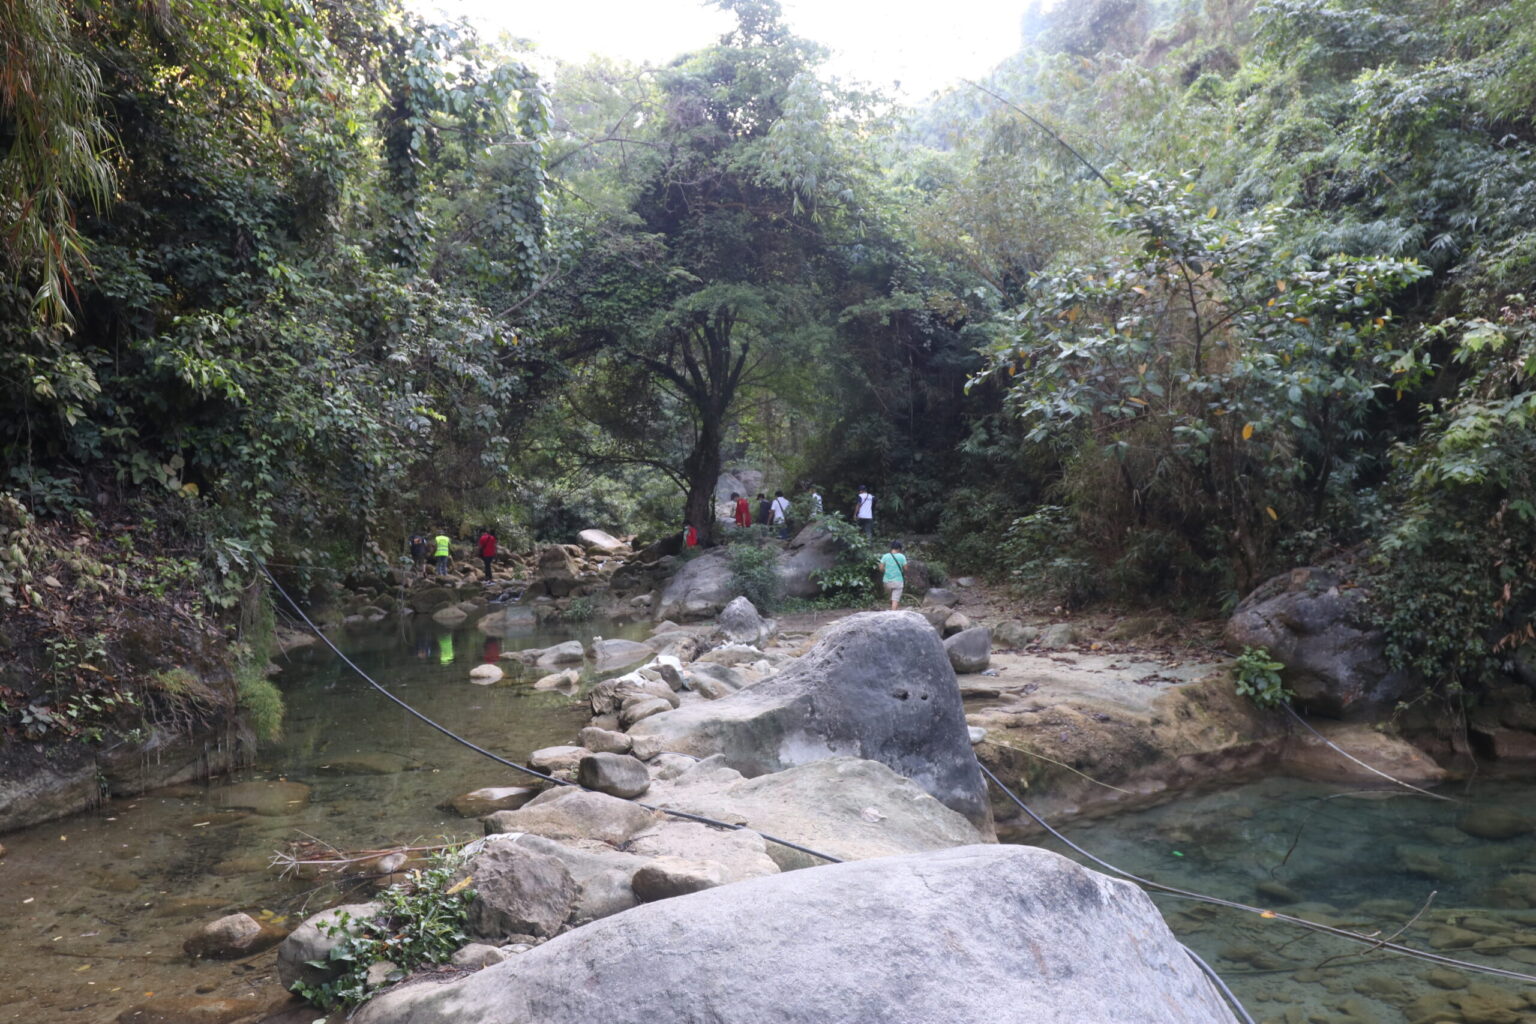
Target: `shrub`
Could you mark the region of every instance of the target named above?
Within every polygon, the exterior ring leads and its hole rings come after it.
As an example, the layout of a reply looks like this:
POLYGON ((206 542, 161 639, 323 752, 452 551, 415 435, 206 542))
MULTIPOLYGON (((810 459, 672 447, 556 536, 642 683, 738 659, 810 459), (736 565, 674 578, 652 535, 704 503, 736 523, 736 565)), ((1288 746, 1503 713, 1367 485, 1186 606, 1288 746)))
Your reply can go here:
POLYGON ((877 595, 874 565, 878 557, 875 547, 859 528, 850 523, 837 512, 816 518, 816 524, 830 536, 839 552, 838 561, 830 568, 813 572, 812 578, 821 589, 821 601, 830 607, 847 607, 865 605, 877 595))
POLYGON ((771 612, 778 609, 782 595, 782 587, 777 571, 776 551, 773 547, 748 537, 737 541, 728 546, 733 589, 740 595, 746 597, 760 612, 771 612))
POLYGON ((356 1007, 373 995, 365 983, 370 966, 385 960, 397 966, 386 981, 399 981, 420 965, 446 962, 466 940, 467 906, 476 894, 467 887, 468 879, 453 884, 454 866, 441 860, 426 871, 413 871, 406 882, 392 886, 380 896, 384 907, 378 916, 369 920, 353 919, 344 912, 324 928, 333 937, 341 936, 324 961, 311 961, 311 965, 323 969, 340 969, 341 974, 317 986, 295 981, 292 990, 322 1010, 356 1007))
POLYGON ((1242 654, 1237 658, 1234 667, 1235 689, 1239 695, 1248 696, 1260 709, 1270 709, 1289 702, 1293 694, 1285 688, 1279 673, 1285 667, 1283 663, 1273 660, 1266 649, 1245 647, 1242 654))

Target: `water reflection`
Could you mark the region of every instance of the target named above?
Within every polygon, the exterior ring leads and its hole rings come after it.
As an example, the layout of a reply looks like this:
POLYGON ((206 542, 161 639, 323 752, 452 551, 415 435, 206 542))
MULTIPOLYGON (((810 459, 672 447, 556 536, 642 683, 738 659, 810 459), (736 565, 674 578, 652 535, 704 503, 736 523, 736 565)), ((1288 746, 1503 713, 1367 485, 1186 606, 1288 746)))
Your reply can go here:
MULTIPOLYGON (((96 811, 4 836, 9 853, 0 863, 0 981, 6 986, 0 1021, 101 1023, 150 998, 271 1000, 270 956, 230 963, 188 960, 180 947, 200 924, 236 910, 296 920, 337 897, 313 881, 281 880, 268 868, 274 853, 307 836, 347 850, 475 838, 481 825, 440 806, 455 795, 485 786, 518 784, 523 778, 446 739, 385 699, 323 647, 311 647, 278 659, 288 712, 283 740, 260 750, 256 763, 236 776, 108 803, 96 811)), ((579 700, 513 680, 483 687, 469 682, 469 670, 510 650, 539 647, 590 634, 593 623, 574 632, 526 629, 498 638, 471 628, 448 630, 424 620, 348 637, 341 642, 349 657, 392 692, 466 738, 509 759, 520 760, 536 747, 568 742, 588 718, 579 700)), ((641 629, 602 623, 604 636, 635 635, 641 629)))

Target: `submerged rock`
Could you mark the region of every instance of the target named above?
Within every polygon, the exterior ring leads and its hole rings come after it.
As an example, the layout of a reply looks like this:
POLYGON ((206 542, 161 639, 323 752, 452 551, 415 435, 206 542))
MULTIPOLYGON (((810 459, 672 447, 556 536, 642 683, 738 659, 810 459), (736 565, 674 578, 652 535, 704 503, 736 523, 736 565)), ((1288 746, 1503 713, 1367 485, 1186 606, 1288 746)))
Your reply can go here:
POLYGON ((1527 835, 1536 830, 1536 820, 1523 814, 1506 808, 1492 807, 1480 807, 1466 813, 1457 820, 1456 825, 1461 831, 1478 838, 1493 840, 1505 840, 1527 835))
POLYGON ((286 934, 283 930, 258 921, 244 913, 236 913, 220 918, 205 925, 184 942, 183 948, 190 956, 213 959, 233 959, 257 953, 282 941, 286 934))
POLYGON ((547 1024, 651 1024, 655 1021, 806 1024, 865 1024, 882 1021, 910 1024, 1077 1024, 1114 1021, 1118 1024, 1230 1024, 1235 1020, 1220 996, 1173 937, 1149 898, 1135 886, 1088 871, 1055 854, 1029 847, 974 846, 942 852, 828 866, 814 871, 765 877, 645 905, 565 934, 507 961, 447 985, 425 984, 385 992, 357 1012, 356 1024, 486 1024, 527 1020, 547 1024))
POLYGON ((264 816, 280 816, 289 814, 309 803, 310 787, 298 782, 275 780, 245 782, 211 789, 208 795, 210 804, 215 807, 247 809, 264 816))

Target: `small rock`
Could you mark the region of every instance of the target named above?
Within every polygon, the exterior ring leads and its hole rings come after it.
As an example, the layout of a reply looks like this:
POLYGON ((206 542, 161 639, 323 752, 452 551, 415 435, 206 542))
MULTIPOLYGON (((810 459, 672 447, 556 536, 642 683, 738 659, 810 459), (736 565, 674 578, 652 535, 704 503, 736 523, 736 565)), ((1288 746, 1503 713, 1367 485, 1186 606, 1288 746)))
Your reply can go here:
POLYGON ((183 943, 183 950, 191 956, 210 959, 232 959, 256 953, 275 945, 285 937, 284 932, 257 921, 244 912, 223 917, 207 924, 183 943))
POLYGON ((990 661, 991 635, 986 626, 969 628, 950 636, 944 643, 945 651, 952 667, 957 674, 968 674, 980 672, 988 667, 990 661))
POLYGON ((650 786, 650 777, 645 764, 636 758, 626 754, 614 753, 595 753, 581 759, 578 770, 578 783, 588 789, 625 799, 641 796, 650 786))
POLYGON ((672 710, 673 706, 665 699, 653 697, 645 697, 628 701, 620 708, 620 720, 625 729, 651 716, 672 710))
POLYGON ((481 664, 472 669, 469 674, 471 681, 484 685, 491 684, 502 679, 505 673, 499 666, 492 664, 481 664))
POLYGON ((925 595, 922 602, 923 607, 939 606, 952 607, 958 603, 959 597, 953 591, 942 588, 931 588, 925 595))
POLYGON ((1274 880, 1267 880, 1258 883, 1255 887, 1255 892, 1273 905, 1282 905, 1295 903, 1301 901, 1301 896, 1288 886, 1274 880))
POLYGON ((493 940, 500 944, 514 935, 525 933, 547 937, 558 934, 581 891, 566 866, 556 857, 532 851, 514 843, 498 842, 486 846, 466 867, 473 879, 476 895, 468 908, 467 927, 472 935, 493 940))
POLYGON ((1059 623, 1050 626, 1043 631, 1038 640, 1038 646, 1047 649, 1058 649, 1071 646, 1079 642, 1080 636, 1075 626, 1070 623, 1059 623))
POLYGON ((473 942, 456 951, 449 960, 454 966, 467 969, 476 969, 486 967, 503 961, 506 957, 501 949, 487 944, 473 942))
POLYGON ((578 735, 578 741, 582 747, 595 753, 629 754, 632 746, 631 738, 625 733, 613 731, 592 726, 588 726, 582 729, 578 735))
POLYGON ((453 798, 447 803, 454 811, 464 817, 482 817, 497 811, 517 809, 525 804, 540 792, 538 788, 515 786, 511 787, 484 787, 453 798))
POLYGON ((1466 988, 1468 984, 1467 978, 1460 972, 1442 968, 1433 968, 1424 974, 1424 980, 1434 987, 1446 990, 1457 990, 1466 988))
POLYGON ((580 641, 569 641, 546 649, 540 654, 535 663, 538 667, 546 669, 581 663, 584 659, 584 649, 580 641))
POLYGON ((370 965, 367 970, 364 984, 367 989, 379 988, 403 977, 403 973, 396 963, 388 961, 379 961, 370 965))
POLYGON ((1493 840, 1502 840, 1514 838, 1536 831, 1536 821, 1520 813, 1503 808, 1483 807, 1472 810, 1457 820, 1456 825, 1461 831, 1478 838, 1493 840))
POLYGON ((568 669, 540 677, 532 686, 537 690, 558 690, 576 687, 580 682, 580 672, 575 669, 568 669))
POLYGON ((431 618, 438 623, 451 628, 462 624, 467 620, 468 616, 464 611, 455 605, 449 605, 432 613, 431 618))
POLYGON ((551 773, 564 770, 573 772, 579 766, 581 759, 591 753, 584 747, 568 745, 559 745, 540 749, 532 752, 528 759, 529 766, 547 773, 551 773))
POLYGON ((559 787, 547 791, 520 809, 495 813, 484 819, 487 835, 509 832, 529 833, 554 840, 597 840, 617 847, 653 823, 654 815, 644 808, 625 800, 575 787, 559 787))
POLYGON ((960 612, 955 611, 945 619, 940 631, 943 636, 951 637, 972 628, 974 624, 969 617, 960 612))
POLYGON ((648 761, 663 752, 665 743, 662 737, 640 735, 631 737, 632 744, 631 753, 641 760, 648 761))
POLYGON ((969 726, 968 730, 970 741, 973 745, 983 742, 987 734, 987 730, 981 727, 969 726))
POLYGON ((631 883, 636 898, 641 902, 651 902, 700 891, 724 884, 727 880, 722 866, 713 862, 691 860, 674 856, 661 856, 653 859, 636 871, 631 883))

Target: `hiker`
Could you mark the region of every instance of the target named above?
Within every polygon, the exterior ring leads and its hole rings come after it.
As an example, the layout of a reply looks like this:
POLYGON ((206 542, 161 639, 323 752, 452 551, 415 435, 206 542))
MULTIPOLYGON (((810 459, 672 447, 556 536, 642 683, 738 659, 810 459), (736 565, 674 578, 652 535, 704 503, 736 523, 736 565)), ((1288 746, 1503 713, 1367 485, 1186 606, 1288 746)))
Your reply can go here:
POLYGON ((765 525, 769 523, 771 514, 770 507, 770 502, 764 493, 760 492, 757 495, 757 505, 756 518, 758 522, 765 525))
POLYGON ((790 505, 782 490, 778 490, 770 507, 771 517, 771 523, 778 527, 777 535, 780 540, 787 539, 789 530, 788 516, 790 505))
POLYGON ((749 500, 744 496, 732 491, 731 497, 733 504, 733 519, 736 526, 744 528, 752 526, 752 521, 749 500))
POLYGON ((409 551, 415 570, 425 575, 426 570, 426 563, 428 544, 427 540, 422 532, 418 531, 412 534, 409 540, 409 551))
POLYGON ((823 499, 819 488, 814 485, 810 486, 808 498, 810 511, 812 517, 820 517, 823 513, 823 499))
POLYGON ((688 548, 697 547, 699 542, 697 529, 691 523, 685 521, 683 532, 683 544, 684 548, 688 548))
POLYGON ((435 554, 436 576, 447 576, 451 553, 451 540, 449 536, 441 532, 433 539, 435 554))
POLYGON ((891 541, 889 552, 881 556, 876 565, 883 570, 883 587, 890 595, 890 610, 897 611, 905 585, 905 568, 908 558, 902 553, 903 547, 901 541, 891 541))
POLYGON ((492 582, 492 566, 497 553, 497 539, 488 526, 482 532, 477 541, 477 550, 484 564, 485 582, 492 582))
POLYGON ((873 536, 873 507, 874 497, 868 490, 867 486, 861 485, 857 496, 854 519, 866 538, 873 536))

